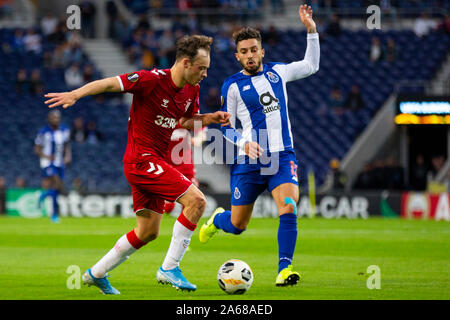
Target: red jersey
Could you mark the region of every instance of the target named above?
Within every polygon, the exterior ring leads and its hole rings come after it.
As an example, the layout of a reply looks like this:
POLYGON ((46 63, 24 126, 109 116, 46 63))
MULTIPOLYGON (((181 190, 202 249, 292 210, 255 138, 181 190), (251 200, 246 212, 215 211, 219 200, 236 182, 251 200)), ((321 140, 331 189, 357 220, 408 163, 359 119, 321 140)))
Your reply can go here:
POLYGON ((128 138, 126 150, 123 159, 123 163, 138 163, 144 161, 143 157, 147 155, 152 155, 160 157, 164 159, 168 151, 171 136, 178 123, 179 119, 183 117, 192 118, 199 107, 199 85, 193 86, 187 83, 183 88, 179 88, 172 82, 170 69, 159 70, 155 69, 149 71, 143 70, 118 76, 122 91, 125 92, 133 93, 133 98, 128 125, 128 138))

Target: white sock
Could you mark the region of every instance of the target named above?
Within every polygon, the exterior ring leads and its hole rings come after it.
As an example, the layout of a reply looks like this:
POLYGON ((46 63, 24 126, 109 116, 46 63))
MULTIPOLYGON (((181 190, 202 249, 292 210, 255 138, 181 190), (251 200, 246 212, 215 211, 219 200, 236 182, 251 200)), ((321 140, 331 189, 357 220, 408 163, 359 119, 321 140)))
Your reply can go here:
POLYGON ((125 233, 116 243, 114 247, 101 259, 91 268, 91 272, 94 277, 99 278, 103 278, 107 272, 113 269, 128 259, 131 254, 138 250, 132 246, 128 240, 125 233))
POLYGON ((180 262, 184 255, 189 245, 193 231, 187 228, 177 220, 176 220, 173 228, 173 232, 171 242, 167 253, 161 268, 165 270, 169 270, 178 267, 180 262))

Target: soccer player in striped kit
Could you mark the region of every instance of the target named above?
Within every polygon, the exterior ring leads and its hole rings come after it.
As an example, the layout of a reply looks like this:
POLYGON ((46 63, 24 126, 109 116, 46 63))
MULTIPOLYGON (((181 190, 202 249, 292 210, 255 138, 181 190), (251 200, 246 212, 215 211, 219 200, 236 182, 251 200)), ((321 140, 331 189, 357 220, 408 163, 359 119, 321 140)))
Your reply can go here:
POLYGON ((188 247, 193 233, 206 205, 206 199, 202 192, 188 179, 164 160, 168 151, 171 136, 178 123, 184 128, 189 130, 194 128, 194 122, 199 121, 203 127, 213 123, 229 125, 229 114, 222 111, 205 114, 198 114, 199 93, 201 80, 205 78, 210 64, 210 46, 213 38, 196 35, 183 37, 177 41, 176 60, 171 69, 155 69, 148 71, 144 70, 91 82, 78 89, 63 93, 50 93, 46 95, 49 107, 62 106, 66 108, 71 106, 80 98, 105 92, 128 92, 133 94, 133 100, 129 118, 127 147, 123 158, 125 175, 132 189, 133 206, 136 216, 137 226, 119 239, 111 250, 82 276, 85 284, 98 286, 104 294, 121 294, 118 290, 111 286, 107 277, 107 273, 128 259, 130 255, 158 236, 165 201, 180 203, 184 208, 174 224, 171 242, 166 256, 156 275, 158 282, 170 284, 178 289, 191 291, 196 290, 196 285, 189 282, 182 273, 179 264, 188 247))
POLYGON ((52 203, 50 216, 52 222, 59 223, 59 209, 57 201, 58 196, 63 190, 64 185, 63 183, 65 166, 71 162, 72 158, 70 143, 70 129, 61 123, 61 112, 58 110, 51 110, 48 115, 48 124, 41 129, 35 139, 34 152, 40 157, 40 165, 43 177, 42 185, 45 190, 41 195, 39 199, 39 208, 46 197, 51 197, 52 203))
POLYGON ((233 35, 236 45, 236 58, 243 67, 242 71, 227 78, 222 87, 222 110, 231 114, 231 126, 222 127, 224 137, 236 145, 239 151, 230 169, 231 211, 217 208, 211 217, 201 228, 199 235, 200 241, 205 243, 220 230, 234 234, 241 234, 246 228, 250 220, 255 200, 266 189, 271 193, 278 209, 279 218, 278 239, 279 252, 278 273, 275 282, 277 286, 296 285, 300 279, 300 274, 292 269, 292 261, 297 238, 297 222, 296 209, 299 196, 297 169, 298 162, 295 154, 287 104, 286 82, 292 81, 310 76, 318 71, 320 58, 319 37, 313 20, 311 7, 302 4, 299 9, 299 16, 307 31, 307 46, 305 55, 303 60, 287 64, 283 63, 262 63, 264 52, 259 31, 249 27, 241 29, 233 35), (243 127, 242 134, 235 130, 236 119, 239 119, 243 127))

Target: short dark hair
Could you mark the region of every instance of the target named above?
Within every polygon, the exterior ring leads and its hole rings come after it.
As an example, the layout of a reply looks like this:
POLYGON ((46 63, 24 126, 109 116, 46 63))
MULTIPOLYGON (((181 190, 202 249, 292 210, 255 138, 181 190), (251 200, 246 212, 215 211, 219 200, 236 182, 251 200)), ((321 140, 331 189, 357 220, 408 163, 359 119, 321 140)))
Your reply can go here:
POLYGON ((200 35, 196 35, 188 36, 186 35, 179 39, 176 44, 176 59, 177 61, 182 58, 187 57, 192 61, 197 55, 199 49, 205 49, 209 54, 210 50, 210 46, 213 42, 213 38, 211 37, 200 35))
POLYGON ((259 31, 253 28, 249 27, 244 27, 234 32, 232 36, 235 42, 236 46, 237 46, 239 42, 244 40, 251 39, 255 39, 259 41, 261 44, 262 40, 262 39, 261 35, 259 31))

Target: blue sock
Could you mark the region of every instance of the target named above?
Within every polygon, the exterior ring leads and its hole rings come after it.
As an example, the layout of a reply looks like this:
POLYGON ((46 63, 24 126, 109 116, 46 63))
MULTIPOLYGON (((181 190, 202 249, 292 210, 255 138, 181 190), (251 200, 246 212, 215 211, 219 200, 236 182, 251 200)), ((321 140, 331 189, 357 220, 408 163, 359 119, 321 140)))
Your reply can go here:
POLYGON ((228 233, 239 234, 246 230, 237 228, 232 224, 231 219, 231 211, 228 210, 223 212, 216 215, 213 222, 216 227, 228 233))
POLYGON ((59 192, 56 190, 49 190, 52 192, 50 193, 52 200, 52 217, 58 217, 59 213, 59 209, 57 201, 57 199, 59 192))
POLYGON ((297 216, 292 213, 288 213, 280 216, 279 219, 280 219, 277 238, 278 236, 279 256, 279 264, 278 273, 283 269, 287 267, 291 264, 295 248, 297 237, 297 216))
POLYGON ((38 207, 40 210, 43 201, 44 201, 45 198, 51 194, 51 190, 45 190, 47 191, 43 191, 40 196, 38 202, 38 207))

